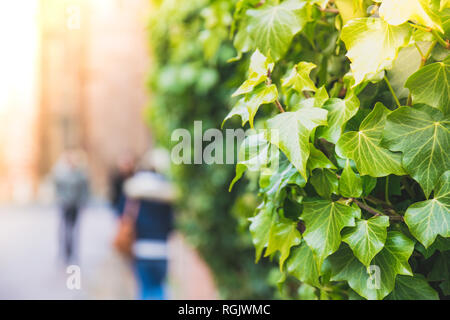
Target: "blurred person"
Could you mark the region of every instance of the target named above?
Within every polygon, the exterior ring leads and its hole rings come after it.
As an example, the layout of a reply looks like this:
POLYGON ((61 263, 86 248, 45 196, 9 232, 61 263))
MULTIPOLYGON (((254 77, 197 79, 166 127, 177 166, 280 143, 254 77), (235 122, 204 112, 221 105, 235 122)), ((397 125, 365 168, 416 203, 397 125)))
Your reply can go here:
POLYGON ((134 223, 134 242, 129 244, 140 292, 139 297, 143 300, 161 300, 166 298, 164 287, 167 274, 167 242, 169 235, 173 228, 173 212, 171 204, 175 195, 173 187, 163 174, 164 170, 168 167, 170 160, 167 152, 160 149, 149 152, 143 159, 136 173, 124 183, 124 189, 126 200, 124 212, 122 217, 123 221, 134 223))
POLYGON ((135 161, 133 156, 129 153, 123 153, 119 158, 117 162, 116 166, 110 176, 110 190, 109 194, 110 198, 110 203, 116 213, 119 214, 123 212, 125 204, 125 196, 123 192, 123 183, 134 174, 135 166, 135 161))
POLYGON ((83 156, 81 151, 71 150, 63 153, 52 170, 52 178, 55 190, 56 200, 61 212, 60 229, 60 240, 63 258, 65 263, 70 263, 75 256, 74 252, 76 228, 78 218, 80 210, 87 202, 89 191, 88 179, 83 161, 83 156))

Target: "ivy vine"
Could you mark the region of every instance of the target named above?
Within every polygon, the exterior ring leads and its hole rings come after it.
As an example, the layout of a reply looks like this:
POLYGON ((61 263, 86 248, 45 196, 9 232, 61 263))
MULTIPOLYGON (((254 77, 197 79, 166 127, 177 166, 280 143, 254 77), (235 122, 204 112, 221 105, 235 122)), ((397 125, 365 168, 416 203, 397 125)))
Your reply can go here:
POLYGON ((258 259, 262 256, 279 258, 280 283, 293 277, 301 281, 301 292, 308 292, 308 298, 335 299, 353 298, 380 299, 436 299, 450 297, 450 156, 450 119, 449 115, 450 97, 450 0, 296 0, 274 1, 252 0, 214 1, 234 5, 233 19, 225 24, 231 34, 238 55, 229 61, 248 70, 246 78, 242 77, 233 95, 234 106, 226 117, 226 124, 240 116, 242 126, 265 130, 248 136, 242 145, 233 185, 248 170, 248 178, 259 186, 250 190, 258 193, 260 201, 248 223, 258 259))

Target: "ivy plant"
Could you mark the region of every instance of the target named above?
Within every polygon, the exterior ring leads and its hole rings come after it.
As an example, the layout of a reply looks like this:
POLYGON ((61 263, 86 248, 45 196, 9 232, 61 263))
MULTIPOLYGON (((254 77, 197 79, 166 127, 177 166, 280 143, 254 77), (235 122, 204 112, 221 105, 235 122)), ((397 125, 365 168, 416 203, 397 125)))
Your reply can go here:
POLYGON ((230 62, 248 70, 245 77, 243 72, 233 95, 235 103, 224 120, 228 127, 238 119, 242 126, 259 129, 248 135, 243 144, 232 187, 246 172, 261 202, 248 224, 256 250, 256 261, 262 256, 279 259, 280 285, 289 278, 299 279, 300 297, 328 299, 441 299, 450 297, 450 133, 450 56, 450 2, 446 0, 307 0, 263 1, 241 0, 225 2, 234 4, 234 16, 230 32, 237 54, 230 62))

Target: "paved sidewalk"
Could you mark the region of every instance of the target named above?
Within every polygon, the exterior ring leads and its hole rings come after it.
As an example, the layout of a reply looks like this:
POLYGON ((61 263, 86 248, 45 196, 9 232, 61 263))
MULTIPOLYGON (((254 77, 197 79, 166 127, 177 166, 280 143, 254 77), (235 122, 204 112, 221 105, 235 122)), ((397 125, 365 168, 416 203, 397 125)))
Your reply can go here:
POLYGON ((81 269, 81 290, 69 290, 66 285, 67 278, 66 267, 58 260, 58 213, 54 207, 34 207, 10 208, 0 208, 0 299, 133 299, 135 295, 135 285, 132 273, 129 266, 111 247, 111 242, 116 230, 116 221, 112 213, 106 208, 89 208, 83 212, 80 219, 79 256, 77 263, 81 269))

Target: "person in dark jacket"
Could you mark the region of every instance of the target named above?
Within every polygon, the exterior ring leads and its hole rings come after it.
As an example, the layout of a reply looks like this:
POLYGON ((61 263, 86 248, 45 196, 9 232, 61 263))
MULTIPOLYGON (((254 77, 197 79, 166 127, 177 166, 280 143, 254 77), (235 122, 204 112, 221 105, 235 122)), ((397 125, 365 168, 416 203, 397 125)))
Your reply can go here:
POLYGON ((115 213, 119 215, 123 212, 125 204, 125 196, 123 192, 123 185, 125 181, 133 175, 135 168, 135 161, 133 157, 129 154, 125 153, 118 159, 116 167, 112 173, 110 177, 110 190, 109 195, 110 199, 110 203, 115 213))
POLYGON ((136 239, 133 248, 135 270, 140 290, 140 298, 144 300, 161 300, 166 298, 164 287, 165 280, 167 275, 167 267, 168 263, 167 254, 167 243, 170 233, 173 228, 173 210, 171 204, 175 197, 175 193, 171 184, 162 173, 169 162, 167 153, 159 149, 151 152, 144 157, 144 164, 136 174, 125 182, 124 189, 127 199, 137 202, 136 233, 136 239))

